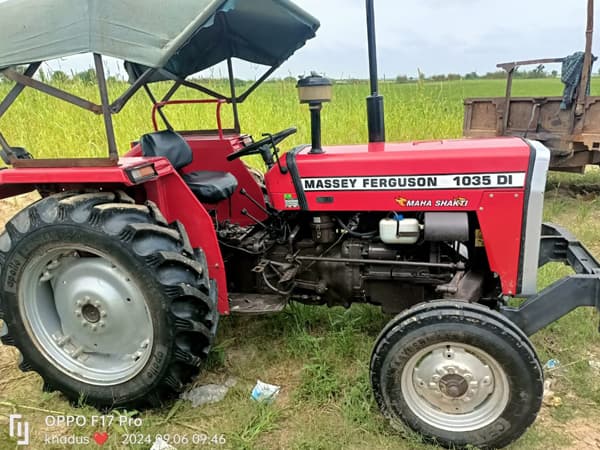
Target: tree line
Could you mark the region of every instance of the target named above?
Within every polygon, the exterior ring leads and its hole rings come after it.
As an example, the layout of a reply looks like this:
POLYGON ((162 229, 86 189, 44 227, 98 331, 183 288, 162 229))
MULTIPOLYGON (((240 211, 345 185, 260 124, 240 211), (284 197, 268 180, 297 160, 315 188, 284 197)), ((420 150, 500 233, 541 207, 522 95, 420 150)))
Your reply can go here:
MULTIPOLYGON (((417 78, 405 75, 398 75, 395 79, 395 83, 409 83, 419 81, 451 81, 466 80, 489 79, 506 79, 508 73, 503 70, 499 70, 480 74, 475 71, 464 74, 452 73, 427 76, 419 70, 417 78)), ((515 69, 514 78, 530 79, 551 78, 557 78, 560 74, 558 70, 547 71, 544 65, 540 64, 536 68, 529 70, 515 69)))
MULTIPOLYGON (((392 79, 383 79, 387 82, 393 82, 401 84, 422 81, 432 81, 437 82, 446 81, 498 79, 506 79, 507 75, 506 71, 500 70, 480 74, 475 71, 464 74, 454 73, 427 75, 419 70, 417 76, 411 76, 404 74, 399 75, 392 79)), ((47 71, 40 70, 37 76, 42 81, 52 84, 80 83, 85 84, 96 84, 96 75, 95 70, 91 68, 83 71, 67 73, 61 70, 47 71)), ((556 70, 547 71, 544 65, 539 65, 531 70, 515 70, 514 78, 530 79, 551 78, 556 78, 560 76, 560 72, 556 70)), ((213 84, 228 83, 228 79, 208 78, 192 78, 195 82, 213 84)), ((270 78, 267 82, 276 82, 297 83, 297 78, 290 76, 279 78, 270 78)), ((347 78, 335 81, 349 84, 366 82, 362 78, 347 78)), ((126 79, 122 76, 107 76, 108 84, 122 82, 126 79)), ((236 86, 243 87, 253 82, 237 78, 234 81, 236 86)), ((8 82, 0 73, 0 82, 8 82)), ((24 71, 24 67, 20 67, 16 70, 24 71)))

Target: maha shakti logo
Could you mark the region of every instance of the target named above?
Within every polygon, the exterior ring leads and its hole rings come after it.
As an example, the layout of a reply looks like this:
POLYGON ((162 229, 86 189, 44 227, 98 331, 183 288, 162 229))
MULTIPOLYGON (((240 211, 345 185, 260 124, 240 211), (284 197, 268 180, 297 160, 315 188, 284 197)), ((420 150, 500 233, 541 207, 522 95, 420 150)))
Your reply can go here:
POLYGON ((453 199, 424 200, 413 200, 402 197, 398 197, 394 200, 399 206, 404 207, 467 207, 469 204, 469 200, 463 197, 457 197, 453 199))

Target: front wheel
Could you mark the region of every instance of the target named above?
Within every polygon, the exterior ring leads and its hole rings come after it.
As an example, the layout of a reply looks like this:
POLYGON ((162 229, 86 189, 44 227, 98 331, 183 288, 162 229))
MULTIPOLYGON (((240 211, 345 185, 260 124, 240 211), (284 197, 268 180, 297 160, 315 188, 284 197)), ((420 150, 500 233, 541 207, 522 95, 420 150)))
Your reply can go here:
POLYGON ((191 248, 183 227, 166 223, 154 205, 137 205, 124 194, 89 192, 52 195, 28 207, 10 221, 0 239, 0 258, 2 265, 0 276, 0 313, 6 325, 2 338, 4 344, 16 346, 22 354, 21 370, 35 370, 43 377, 45 390, 60 390, 70 399, 101 407, 156 405, 177 391, 196 373, 208 354, 217 327, 216 291, 208 278, 206 262, 201 252, 191 248))
POLYGON ((499 314, 482 306, 455 302, 432 302, 411 309, 393 319, 379 336, 371 360, 371 380, 377 402, 384 415, 396 426, 402 422, 431 440, 448 447, 462 447, 473 445, 482 448, 501 448, 520 437, 534 421, 541 406, 543 391, 543 372, 534 350, 528 339, 515 325, 499 314))

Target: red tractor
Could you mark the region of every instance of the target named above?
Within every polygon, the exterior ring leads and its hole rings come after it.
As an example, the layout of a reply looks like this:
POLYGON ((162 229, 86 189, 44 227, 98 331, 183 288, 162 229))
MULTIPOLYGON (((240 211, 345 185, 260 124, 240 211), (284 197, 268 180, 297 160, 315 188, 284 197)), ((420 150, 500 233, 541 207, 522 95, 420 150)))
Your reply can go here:
POLYGON ((297 130, 291 128, 256 141, 240 133, 238 107, 258 85, 317 32, 318 21, 287 0, 180 0, 175 8, 165 8, 161 0, 145 0, 134 21, 129 3, 118 0, 53 1, 50 7, 37 0, 10 0, 0 3, 0 73, 17 84, 0 104, 0 117, 27 86, 102 115, 106 125, 109 158, 34 159, 28 151, 0 139, 3 156, 10 167, 0 171, 0 198, 37 190, 43 198, 12 217, 0 239, 1 342, 19 348, 22 369, 40 373, 46 388, 101 408, 157 405, 182 389, 201 368, 212 346, 220 314, 278 312, 290 301, 329 306, 372 303, 395 315, 376 340, 371 361, 371 380, 376 402, 393 425, 404 424, 441 444, 451 446, 503 447, 519 437, 536 419, 543 393, 543 370, 528 336, 579 306, 600 307, 600 265, 576 239, 559 227, 541 222, 550 152, 543 144, 515 137, 397 144, 385 143, 383 100, 378 93, 373 1, 367 0, 372 95, 368 99, 369 145, 321 147, 319 115, 322 102, 330 99, 331 83, 315 75, 299 81, 301 100, 309 104, 313 119, 313 142, 280 154, 277 145, 297 130), (82 52, 94 53, 101 104, 96 104, 48 85, 34 77, 41 61, 82 52), (218 129, 176 132, 169 123, 166 107, 181 86, 209 95, 217 110, 218 129), (123 157, 118 154, 111 119, 140 88, 152 99, 155 131, 141 137, 123 157), (101 54, 123 59, 132 83, 126 92, 110 104, 101 54), (232 92, 226 97, 187 78, 223 60, 228 64, 232 92), (235 91, 232 57, 271 67, 249 90, 239 96, 235 91), (551 261, 568 263, 576 272, 538 293, 536 286, 537 268, 551 261), (260 154, 269 171, 262 177, 250 171, 240 158, 260 154), (224 103, 234 108, 234 129, 222 129, 219 112, 224 103), (172 82, 172 87, 159 99, 152 88, 155 81, 172 82), (510 298, 526 298, 519 308, 506 306, 510 298))

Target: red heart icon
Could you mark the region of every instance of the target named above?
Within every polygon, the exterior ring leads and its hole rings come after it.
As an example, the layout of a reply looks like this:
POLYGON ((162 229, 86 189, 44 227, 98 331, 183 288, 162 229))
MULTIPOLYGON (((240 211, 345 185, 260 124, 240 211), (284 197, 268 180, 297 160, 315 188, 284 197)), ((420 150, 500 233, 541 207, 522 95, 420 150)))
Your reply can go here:
POLYGON ((96 432, 93 436, 93 438, 97 444, 101 446, 108 440, 109 436, 107 432, 103 432, 103 433, 96 432))

